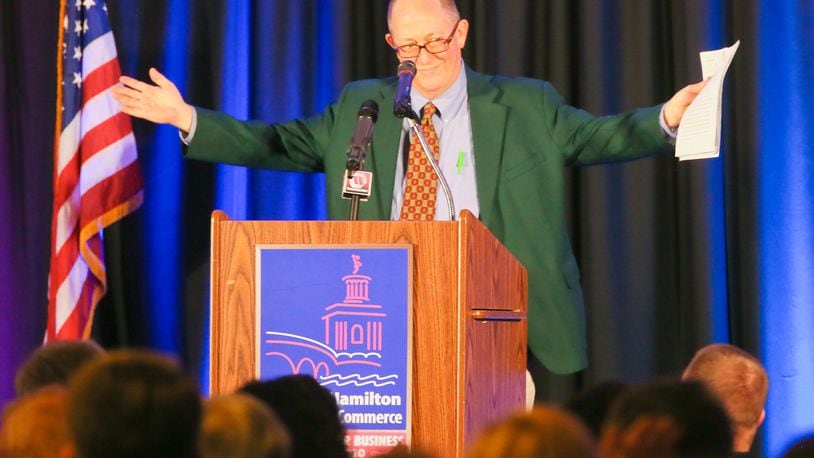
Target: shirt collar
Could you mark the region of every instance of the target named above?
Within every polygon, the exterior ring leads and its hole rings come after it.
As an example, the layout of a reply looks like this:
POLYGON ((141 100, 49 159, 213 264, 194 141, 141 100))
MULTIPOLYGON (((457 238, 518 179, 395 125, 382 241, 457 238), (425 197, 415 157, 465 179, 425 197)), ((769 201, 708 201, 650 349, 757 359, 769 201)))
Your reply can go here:
MULTIPOLYGON (((467 80, 465 66, 462 61, 461 69, 458 76, 454 83, 443 93, 434 99, 431 100, 438 110, 442 121, 446 123, 455 118, 461 111, 467 98, 467 80)), ((420 117, 420 111, 430 100, 423 96, 419 91, 412 87, 411 92, 412 105, 420 117)))

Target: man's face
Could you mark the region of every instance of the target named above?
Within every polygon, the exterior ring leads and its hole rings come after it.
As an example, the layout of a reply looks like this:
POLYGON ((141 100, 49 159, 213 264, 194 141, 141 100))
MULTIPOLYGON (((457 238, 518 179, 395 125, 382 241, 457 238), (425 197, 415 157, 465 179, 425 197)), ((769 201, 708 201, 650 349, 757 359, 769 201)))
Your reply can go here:
POLYGON ((407 58, 399 56, 399 61, 412 60, 416 64, 417 72, 413 85, 421 94, 430 99, 436 98, 452 85, 457 78, 462 66, 461 51, 465 44, 468 28, 468 21, 462 20, 456 25, 456 21, 450 12, 442 7, 438 0, 401 0, 393 5, 390 18, 390 32, 386 36, 387 43, 394 47, 412 44, 423 45, 432 40, 446 40, 452 34, 447 50, 434 55, 423 48, 417 57, 407 58))

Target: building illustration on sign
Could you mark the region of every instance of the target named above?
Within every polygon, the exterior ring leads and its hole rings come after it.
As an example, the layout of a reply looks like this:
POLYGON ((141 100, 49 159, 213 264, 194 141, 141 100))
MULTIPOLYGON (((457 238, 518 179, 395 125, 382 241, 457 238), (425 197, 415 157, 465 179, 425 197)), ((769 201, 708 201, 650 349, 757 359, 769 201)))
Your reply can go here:
POLYGON ((353 272, 341 278, 345 285, 345 296, 343 300, 326 306, 322 317, 324 333, 320 341, 314 337, 285 332, 268 330, 264 332, 267 349, 264 353, 267 358, 280 358, 287 363, 292 374, 306 374, 314 376, 323 386, 334 385, 338 387, 347 385, 380 387, 387 385, 395 385, 396 374, 377 374, 375 369, 381 367, 384 331, 383 320, 387 315, 381 304, 372 303, 370 297, 370 285, 373 278, 359 273, 363 265, 360 255, 352 254, 353 272))

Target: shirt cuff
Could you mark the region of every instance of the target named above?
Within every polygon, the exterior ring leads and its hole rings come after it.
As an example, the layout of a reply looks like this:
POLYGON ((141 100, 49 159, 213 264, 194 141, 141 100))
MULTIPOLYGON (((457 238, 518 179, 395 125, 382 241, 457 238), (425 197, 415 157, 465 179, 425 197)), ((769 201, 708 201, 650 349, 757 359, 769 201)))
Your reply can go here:
MULTIPOLYGON (((659 123, 663 133, 665 140, 674 145, 677 137, 677 128, 672 128, 667 125, 664 115, 664 104, 660 110, 659 119, 659 123)), ((194 127, 194 120, 193 125, 194 127)))
POLYGON ((185 137, 184 132, 179 129, 179 136, 181 140, 185 145, 189 146, 191 143, 195 134, 196 129, 197 125, 197 111, 195 107, 192 107, 192 118, 191 125, 189 131, 185 137))

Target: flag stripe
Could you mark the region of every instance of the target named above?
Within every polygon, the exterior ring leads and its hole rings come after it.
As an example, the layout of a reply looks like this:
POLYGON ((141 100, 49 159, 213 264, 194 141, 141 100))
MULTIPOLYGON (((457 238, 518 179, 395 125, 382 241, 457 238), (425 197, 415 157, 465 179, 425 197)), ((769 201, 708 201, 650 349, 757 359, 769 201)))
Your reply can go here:
POLYGON ((89 272, 87 265, 81 257, 76 257, 70 270, 68 275, 58 288, 56 298, 57 303, 65 305, 56 309, 56 323, 57 329, 61 328, 68 317, 76 306, 89 272))
MULTIPOLYGON (((69 274, 73 266, 74 262, 79 255, 79 244, 75 243, 65 243, 52 262, 51 280, 57 288, 61 285, 69 274)), ((70 240, 78 240, 79 234, 79 228, 77 224, 70 236, 70 240)))
POLYGON ((108 32, 98 37, 85 46, 82 56, 82 74, 89 75, 100 66, 113 60, 117 60, 116 46, 114 37, 112 31, 108 32))
POLYGON ((57 153, 57 175, 61 174, 69 162, 74 159, 78 149, 80 141, 80 116, 73 117, 66 127, 64 128, 59 136, 59 141, 57 153))
POLYGON ((78 186, 74 186, 70 196, 60 207, 55 215, 57 223, 56 238, 56 250, 58 254, 74 234, 78 220, 79 222, 80 195, 78 186))
POLYGON ((111 116, 119 112, 119 103, 113 99, 110 87, 89 99, 85 104, 81 114, 81 136, 84 137, 89 132, 104 122, 111 116))
POLYGON ((121 73, 118 62, 115 58, 94 69, 84 77, 82 85, 83 101, 86 103, 97 95, 118 83, 118 78, 121 73))
POLYGON ((90 304, 96 289, 96 283, 92 277, 88 277, 82 285, 81 293, 75 303, 77 305, 72 309, 59 328, 56 338, 73 339, 84 337, 84 331, 85 323, 89 314, 89 307, 82 304, 90 304))
POLYGON ((124 137, 95 154, 87 158, 83 157, 84 161, 81 171, 80 180, 80 192, 82 195, 105 179, 113 175, 135 161, 137 157, 136 155, 135 140, 133 134, 129 133, 124 137))
POLYGON ((57 204, 62 205, 72 196, 74 186, 78 181, 80 155, 85 160, 129 134, 130 117, 122 113, 117 113, 89 131, 83 138, 80 145, 81 154, 74 154, 71 159, 61 172, 59 180, 64 186, 56 190, 54 199, 57 204))
POLYGON ((120 203, 120 196, 125 196, 130 198, 136 195, 141 189, 140 183, 133 178, 138 178, 139 172, 138 163, 133 163, 132 166, 123 169, 117 174, 102 181, 82 196, 82 201, 83 211, 79 223, 81 230, 85 230, 86 226, 93 223, 111 209, 120 203))
POLYGON ((119 104, 113 98, 110 89, 111 84, 104 90, 95 95, 86 102, 82 111, 73 116, 60 136, 58 156, 58 168, 57 173, 61 174, 65 168, 79 152, 80 140, 89 132, 107 120, 111 115, 119 113, 119 104))

